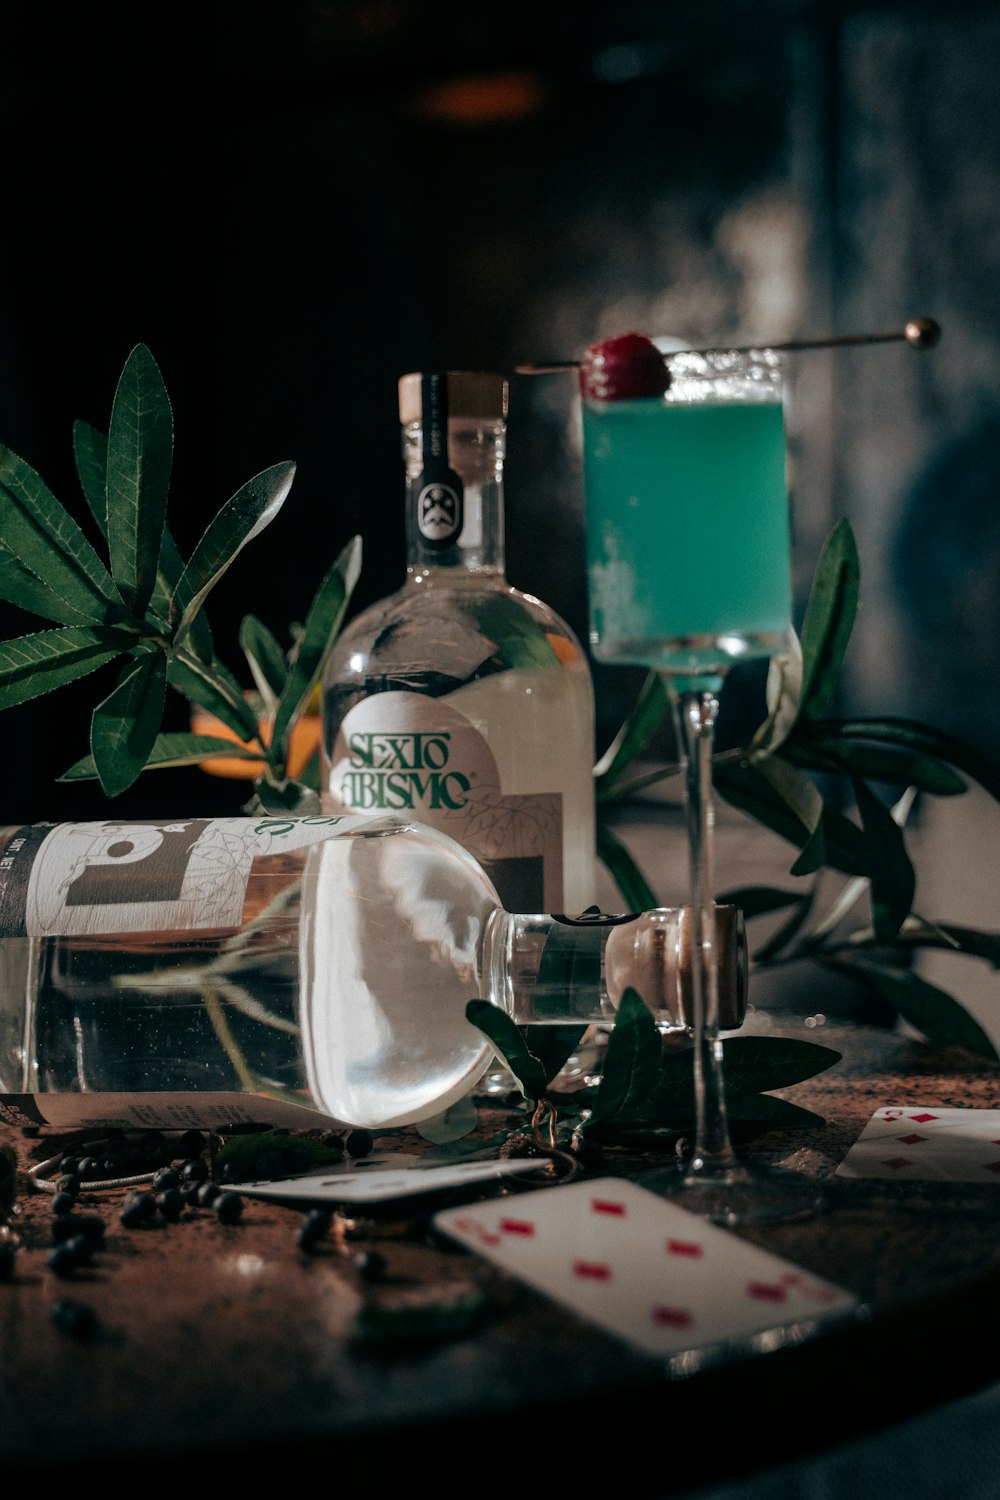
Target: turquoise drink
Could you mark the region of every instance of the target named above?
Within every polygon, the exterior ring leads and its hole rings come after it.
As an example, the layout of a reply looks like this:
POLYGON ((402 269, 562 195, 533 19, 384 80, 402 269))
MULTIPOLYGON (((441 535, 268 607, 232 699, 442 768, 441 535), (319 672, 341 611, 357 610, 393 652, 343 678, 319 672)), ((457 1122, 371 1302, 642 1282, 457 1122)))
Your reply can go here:
POLYGON ((585 498, 592 645, 599 660, 641 664, 684 675, 721 670, 739 660, 772 655, 785 648, 792 615, 783 410, 779 391, 752 389, 729 395, 713 381, 713 391, 703 393, 700 381, 681 378, 663 396, 611 401, 585 400, 583 410, 585 498))

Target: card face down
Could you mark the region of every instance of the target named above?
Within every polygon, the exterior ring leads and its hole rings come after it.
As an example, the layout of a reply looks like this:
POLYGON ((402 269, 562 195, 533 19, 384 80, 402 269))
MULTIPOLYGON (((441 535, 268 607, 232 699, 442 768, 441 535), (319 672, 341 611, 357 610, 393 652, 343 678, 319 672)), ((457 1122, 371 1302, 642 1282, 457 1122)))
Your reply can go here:
POLYGON ((887 1106, 877 1110, 834 1173, 845 1178, 876 1178, 886 1180, 928 1180, 1000 1183, 1000 1111, 969 1108, 938 1108, 919 1106, 887 1106))
POLYGON ((654 1356, 673 1357, 697 1351, 729 1349, 775 1332, 770 1348, 787 1341, 776 1331, 797 1329, 803 1335, 821 1320, 848 1315, 859 1307, 855 1296, 624 1179, 606 1178, 552 1187, 440 1212, 434 1218, 435 1228, 613 1335, 654 1356))

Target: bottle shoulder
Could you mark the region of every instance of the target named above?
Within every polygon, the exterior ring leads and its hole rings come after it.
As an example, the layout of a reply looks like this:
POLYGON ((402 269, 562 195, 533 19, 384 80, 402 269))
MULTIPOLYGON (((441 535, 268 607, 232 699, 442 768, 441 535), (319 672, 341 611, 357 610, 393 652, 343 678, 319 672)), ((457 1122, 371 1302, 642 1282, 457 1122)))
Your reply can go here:
POLYGON ((375 673, 443 672, 452 680, 467 680, 473 676, 519 668, 534 671, 574 670, 589 679, 589 666, 579 640, 567 622, 540 598, 512 586, 502 575, 486 578, 464 574, 453 579, 412 581, 365 608, 344 627, 330 654, 325 679, 328 686, 348 678, 357 681, 375 673))

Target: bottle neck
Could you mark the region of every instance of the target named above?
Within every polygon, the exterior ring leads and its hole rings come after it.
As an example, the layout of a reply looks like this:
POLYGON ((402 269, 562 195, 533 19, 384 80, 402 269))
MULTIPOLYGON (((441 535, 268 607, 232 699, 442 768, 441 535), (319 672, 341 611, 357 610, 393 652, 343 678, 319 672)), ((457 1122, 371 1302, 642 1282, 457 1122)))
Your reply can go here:
POLYGON ((424 432, 419 422, 408 423, 403 430, 403 453, 406 476, 407 583, 457 581, 465 573, 502 580, 505 572, 503 477, 505 446, 504 422, 454 416, 447 421, 447 452, 425 454, 424 432))
MULTIPOLYGON (((498 909, 487 922, 482 966, 486 994, 518 1024, 613 1024, 625 990, 632 987, 643 999, 661 1032, 685 1030, 693 1023, 693 955, 691 908, 676 906, 625 916, 565 917, 537 914, 514 914, 498 909)), ((737 1029, 745 1019, 747 1001, 748 951, 742 913, 734 906, 716 907, 719 972, 719 1024, 722 1029, 737 1029)))

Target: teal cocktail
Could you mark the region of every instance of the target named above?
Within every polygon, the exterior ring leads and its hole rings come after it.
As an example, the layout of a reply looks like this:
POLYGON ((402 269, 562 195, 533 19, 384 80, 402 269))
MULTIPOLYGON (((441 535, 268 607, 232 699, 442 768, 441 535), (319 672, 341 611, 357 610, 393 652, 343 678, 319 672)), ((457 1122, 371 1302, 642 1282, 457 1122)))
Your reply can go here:
POLYGON ((584 474, 591 646, 598 660, 647 666, 661 677, 671 706, 684 779, 694 952, 701 956, 692 971, 692 1062, 696 1119, 688 1154, 643 1179, 647 1186, 675 1197, 687 1208, 728 1225, 804 1216, 817 1209, 816 1190, 798 1174, 753 1170, 736 1155, 729 1135, 719 1014, 712 796, 714 737, 722 681, 735 664, 784 652, 792 643, 790 549, 781 371, 778 357, 768 350, 690 351, 664 356, 644 335, 630 334, 592 346, 582 366, 584 474))
POLYGON ((785 647, 792 618, 785 438, 779 371, 760 354, 755 365, 730 354, 724 370, 710 368, 707 356, 687 354, 670 358, 671 384, 663 395, 621 400, 584 400, 584 480, 592 646, 600 661, 644 664, 683 675, 723 669, 739 660, 772 655, 785 647))

